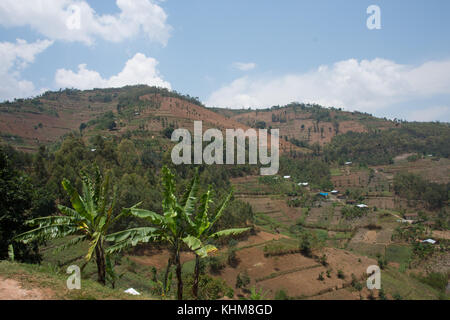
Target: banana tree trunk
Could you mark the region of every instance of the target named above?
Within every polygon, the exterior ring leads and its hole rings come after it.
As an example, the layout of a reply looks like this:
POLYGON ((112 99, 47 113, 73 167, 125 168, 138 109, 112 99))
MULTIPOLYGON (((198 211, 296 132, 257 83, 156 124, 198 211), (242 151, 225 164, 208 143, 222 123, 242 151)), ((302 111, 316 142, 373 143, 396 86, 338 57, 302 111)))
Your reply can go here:
POLYGON ((192 289, 193 295, 195 299, 198 299, 198 287, 199 283, 200 265, 200 257, 197 255, 196 254, 195 260, 194 279, 193 287, 192 289))
POLYGON ((103 244, 99 241, 98 245, 96 247, 96 260, 98 276, 98 282, 102 284, 102 285, 106 285, 106 264, 103 246, 103 244))
POLYGON ((178 300, 182 300, 183 298, 183 291, 182 272, 182 267, 180 258, 180 254, 179 249, 176 253, 175 258, 176 269, 177 283, 178 281, 177 288, 177 298, 178 300))
POLYGON ((167 287, 168 277, 170 270, 171 267, 173 262, 173 258, 171 256, 168 260, 168 262, 165 273, 164 277, 164 281, 163 286, 164 286, 163 291, 164 289, 164 293, 166 296, 168 291, 169 291, 167 287))

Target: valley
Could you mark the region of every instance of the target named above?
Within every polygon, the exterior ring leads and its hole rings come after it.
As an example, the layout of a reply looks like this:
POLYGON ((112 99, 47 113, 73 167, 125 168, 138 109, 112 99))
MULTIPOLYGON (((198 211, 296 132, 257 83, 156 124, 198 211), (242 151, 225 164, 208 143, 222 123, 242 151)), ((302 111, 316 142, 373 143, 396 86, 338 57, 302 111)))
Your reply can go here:
MULTIPOLYGON (((259 293, 266 299, 366 300, 370 299, 445 299, 449 296, 441 286, 450 274, 448 193, 450 182, 449 138, 450 128, 447 123, 411 123, 377 118, 369 114, 296 103, 259 110, 206 108, 197 99, 164 89, 144 86, 130 86, 116 89, 70 90, 47 92, 36 98, 0 103, 0 132, 5 168, 29 182, 29 206, 22 211, 36 218, 59 213, 57 205, 71 205, 70 199, 60 184, 65 177, 80 189, 82 172, 94 172, 97 165, 104 174, 109 174, 117 194, 116 205, 110 213, 117 218, 123 209, 139 204, 140 208, 160 213, 165 211, 166 185, 161 175, 163 168, 169 167, 176 177, 177 187, 171 191, 180 195, 195 173, 194 166, 174 165, 170 160, 170 153, 175 143, 170 140, 173 131, 182 127, 193 133, 194 121, 202 121, 204 129, 274 129, 280 129, 280 170, 276 176, 259 176, 260 165, 199 165, 199 192, 207 192, 209 185, 217 199, 210 204, 214 211, 231 190, 235 190, 217 228, 249 228, 245 233, 209 241, 219 249, 213 250, 196 265, 196 251, 182 245, 179 258, 185 299, 194 299, 191 292, 197 267, 201 269, 199 299, 250 299, 259 293), (372 291, 366 288, 367 268, 373 264, 381 267, 382 289, 372 291), (425 243, 430 238, 436 243, 425 243)), ((146 299, 175 299, 177 272, 169 245, 156 241, 139 242, 111 254, 112 277, 103 291, 93 284, 98 275, 95 262, 88 263, 82 273, 82 280, 88 282, 88 289, 78 295, 68 292, 58 294, 68 265, 83 265, 90 241, 83 241, 59 252, 55 248, 76 240, 74 234, 44 241, 27 251, 15 243, 18 260, 39 261, 40 267, 4 261, 0 263, 0 277, 14 287, 20 286, 27 274, 46 279, 40 292, 23 292, 23 296, 40 299, 122 298, 124 289, 134 288, 146 299), (162 288, 170 273, 171 277, 167 288, 162 288)), ((111 226, 113 232, 153 225, 137 217, 127 216, 111 226)), ((29 230, 20 223, 17 227, 22 232, 29 230)), ((201 204, 193 206, 200 213, 201 204)))

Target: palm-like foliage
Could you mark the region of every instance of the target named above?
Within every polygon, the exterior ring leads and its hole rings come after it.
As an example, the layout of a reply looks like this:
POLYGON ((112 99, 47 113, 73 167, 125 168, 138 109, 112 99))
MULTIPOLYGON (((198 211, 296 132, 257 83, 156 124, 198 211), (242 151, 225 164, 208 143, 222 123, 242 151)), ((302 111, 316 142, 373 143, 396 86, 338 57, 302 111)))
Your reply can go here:
POLYGON ((175 194, 175 177, 167 167, 163 167, 162 172, 163 196, 163 215, 150 211, 137 208, 139 204, 129 209, 124 209, 124 213, 143 219, 151 223, 154 227, 143 227, 126 230, 107 236, 106 240, 115 243, 108 248, 108 253, 113 253, 128 247, 137 245, 139 243, 146 243, 152 241, 164 242, 170 245, 171 257, 169 260, 164 284, 164 288, 166 288, 167 275, 171 265, 175 264, 178 283, 177 294, 178 299, 182 299, 183 284, 181 274, 181 268, 180 251, 183 244, 183 239, 188 236, 189 227, 192 223, 190 217, 193 213, 195 209, 195 199, 196 183, 191 183, 181 201, 178 200, 175 194))
POLYGON ((196 270, 197 288, 199 271, 198 262, 199 257, 206 257, 209 252, 217 250, 215 246, 208 244, 209 240, 223 236, 241 233, 248 229, 231 229, 212 233, 212 228, 217 220, 222 216, 225 207, 231 197, 231 193, 221 205, 212 220, 208 216, 208 210, 211 203, 211 192, 210 188, 202 197, 198 213, 194 216, 198 201, 196 197, 198 180, 197 173, 193 178, 181 200, 178 200, 175 194, 175 177, 167 167, 163 167, 162 171, 163 195, 163 215, 154 212, 137 208, 138 205, 124 210, 129 214, 144 219, 151 223, 154 227, 143 227, 126 230, 107 236, 106 240, 114 242, 112 246, 108 248, 108 252, 112 253, 137 244, 157 241, 168 243, 171 250, 171 258, 169 259, 163 287, 167 289, 167 278, 171 264, 175 264, 178 284, 177 291, 177 298, 182 300, 183 286, 181 271, 180 251, 183 245, 187 245, 197 256, 196 270))
POLYGON ((256 287, 257 286, 255 286, 250 289, 250 296, 248 300, 262 300, 266 299, 266 297, 268 293, 268 291, 264 292, 262 288, 261 287, 258 291, 256 287))
MULTIPOLYGON (((217 248, 211 244, 211 241, 219 238, 233 235, 237 235, 249 230, 249 228, 235 228, 218 231, 214 231, 214 225, 221 217, 232 196, 232 191, 228 195, 218 208, 216 212, 213 216, 209 216, 208 212, 212 202, 212 190, 210 186, 207 191, 202 196, 200 200, 200 206, 190 226, 189 235, 183 239, 186 245, 195 253, 196 257, 194 273, 194 281, 192 290, 194 298, 198 298, 198 288, 200 269, 200 258, 203 258, 207 256, 209 252, 217 251, 217 248)), ((195 179, 193 183, 197 183, 195 179)))
POLYGON ((83 173, 82 178, 82 191, 81 196, 78 192, 67 179, 62 180, 62 184, 69 196, 73 208, 57 205, 61 215, 55 216, 41 217, 27 221, 28 225, 37 227, 29 231, 24 233, 16 237, 16 240, 25 243, 35 240, 49 240, 64 237, 71 235, 78 235, 58 249, 63 249, 67 247, 83 241, 89 241, 90 243, 88 251, 85 257, 86 263, 92 260, 94 252, 97 266, 98 276, 98 281, 104 285, 106 281, 105 236, 110 225, 122 216, 122 213, 113 219, 113 212, 115 199, 110 197, 110 188, 109 175, 102 182, 102 176, 98 168, 96 168, 94 179, 83 173))

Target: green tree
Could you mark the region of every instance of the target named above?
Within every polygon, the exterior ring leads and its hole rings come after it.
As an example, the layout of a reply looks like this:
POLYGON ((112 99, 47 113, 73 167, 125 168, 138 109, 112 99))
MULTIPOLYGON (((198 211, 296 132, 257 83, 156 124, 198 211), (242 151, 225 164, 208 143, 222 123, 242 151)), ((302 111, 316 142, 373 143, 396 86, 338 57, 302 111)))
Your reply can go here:
POLYGON ((31 242, 27 245, 20 243, 13 243, 13 239, 20 233, 24 232, 28 229, 25 224, 26 220, 36 217, 32 211, 34 190, 33 186, 29 178, 20 171, 16 169, 13 165, 4 149, 0 146, 0 260, 8 258, 8 247, 13 244, 15 255, 15 259, 27 262, 40 262, 40 256, 38 255, 37 242, 31 242))
POLYGON ((26 221, 30 226, 36 226, 36 228, 17 236, 16 240, 26 243, 36 240, 47 240, 65 237, 71 235, 78 235, 60 249, 76 244, 82 241, 89 241, 90 243, 85 259, 86 263, 83 267, 90 261, 95 253, 95 260, 97 265, 98 281, 105 286, 106 282, 106 272, 105 239, 108 229, 111 224, 122 216, 122 213, 113 218, 113 210, 115 202, 114 197, 111 197, 110 192, 109 174, 104 180, 97 166, 93 179, 83 172, 82 175, 82 191, 81 196, 78 192, 72 185, 69 180, 65 179, 62 182, 63 187, 69 195, 73 209, 60 205, 57 206, 62 215, 42 217, 26 221))
POLYGON ((191 217, 195 210, 194 183, 192 182, 187 189, 183 198, 179 201, 176 196, 175 176, 167 167, 163 167, 162 172, 163 196, 163 215, 151 211, 137 208, 139 204, 123 211, 128 214, 148 221, 154 227, 142 227, 134 228, 112 234, 107 237, 107 241, 111 241, 115 243, 107 250, 111 253, 122 250, 130 246, 134 246, 140 243, 156 242, 155 241, 167 243, 170 247, 171 255, 169 259, 163 286, 166 289, 167 278, 171 265, 175 264, 176 268, 177 286, 177 298, 182 301, 183 291, 182 266, 180 258, 180 252, 185 239, 188 235, 189 226, 193 227, 193 223, 191 217))
MULTIPOLYGON (((212 197, 212 189, 211 185, 206 192, 201 196, 199 209, 192 222, 189 232, 189 236, 183 240, 196 255, 194 274, 193 295, 197 300, 198 296, 198 288, 200 269, 200 258, 207 257, 208 253, 209 252, 217 250, 215 246, 211 244, 212 241, 219 238, 233 235, 237 235, 249 230, 251 228, 237 228, 221 230, 216 232, 214 228, 215 224, 222 216, 226 207, 232 196, 232 192, 230 192, 223 202, 222 202, 217 211, 213 216, 209 216, 208 212, 213 202, 211 199, 212 197)), ((193 189, 196 190, 197 177, 194 177, 193 189)))

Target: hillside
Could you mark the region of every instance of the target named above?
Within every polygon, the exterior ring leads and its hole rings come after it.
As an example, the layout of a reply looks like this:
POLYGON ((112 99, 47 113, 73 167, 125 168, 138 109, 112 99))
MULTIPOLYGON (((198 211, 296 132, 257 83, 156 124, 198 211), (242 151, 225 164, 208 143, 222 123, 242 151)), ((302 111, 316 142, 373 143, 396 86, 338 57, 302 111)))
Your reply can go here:
POLYGON ((348 112, 333 108, 329 109, 316 105, 292 103, 284 107, 276 106, 269 109, 262 109, 253 111, 222 109, 214 109, 215 111, 224 115, 243 124, 254 127, 261 125, 273 128, 279 128, 282 135, 285 139, 303 141, 309 144, 317 143, 321 145, 331 142, 332 138, 340 134, 344 134, 351 131, 359 133, 374 130, 383 130, 398 127, 398 123, 384 119, 377 118, 365 113, 355 112, 348 112))
MULTIPOLYGON (((133 132, 144 131, 151 135, 158 136, 164 136, 164 130, 183 128, 193 131, 193 121, 203 120, 203 130, 210 128, 216 128, 221 130, 241 128, 247 130, 250 126, 224 116, 205 107, 196 99, 163 89, 144 86, 134 86, 117 89, 97 89, 84 91, 67 89, 59 92, 47 92, 40 96, 32 99, 19 99, 12 102, 8 101, 0 104, 0 136, 3 141, 16 146, 19 150, 28 151, 35 151, 40 144, 50 144, 56 142, 67 133, 74 132, 82 132, 88 137, 100 133, 104 135, 121 135, 127 132, 133 132)), ((286 141, 280 140, 280 151, 309 151, 298 147, 286 141)))
POLYGON ((62 270, 57 270, 49 266, 41 266, 4 261, 0 261, 0 300, 121 300, 152 299, 149 295, 134 296, 102 286, 96 282, 86 279, 82 281, 82 286, 80 290, 68 290, 66 286, 67 277, 62 270))
MULTIPOLYGON (((143 293, 145 298, 174 299, 179 275, 185 283, 182 293, 187 300, 193 298, 195 256, 188 246, 183 246, 178 262, 180 271, 163 293, 161 284, 167 275, 176 273, 167 243, 137 243, 120 253, 112 253, 111 268, 118 277, 108 280, 107 286, 116 290, 100 287, 94 282, 98 277, 97 265, 89 263, 81 274, 87 282, 86 292, 74 293, 64 289, 65 269, 72 264, 82 265, 89 243, 85 241, 57 253, 54 249, 77 239, 70 235, 43 242, 39 239, 32 245, 15 242, 15 236, 30 229, 27 219, 62 214, 56 205, 74 206, 61 183, 66 178, 80 191, 86 173, 91 175, 99 169, 114 188, 112 216, 122 218, 111 225, 109 233, 145 226, 150 222, 136 216, 121 216, 122 209, 134 206, 161 214, 165 213, 167 186, 171 187, 174 197, 181 197, 198 168, 198 188, 195 199, 207 199, 201 193, 212 190, 211 212, 215 211, 230 192, 234 192, 215 229, 250 228, 243 234, 211 240, 218 250, 202 259, 199 296, 204 299, 249 298, 254 287, 273 299, 448 299, 444 291, 450 272, 449 238, 450 127, 448 123, 422 123, 384 120, 365 114, 311 105, 295 104, 263 110, 208 109, 195 98, 175 92, 144 86, 135 86, 116 89, 70 90, 46 93, 38 98, 0 103, 0 126, 2 141, 0 145, 0 207, 2 214, 0 228, 0 259, 8 259, 10 244, 14 244, 15 260, 39 265, 0 262, 0 280, 25 298, 50 299, 121 299, 123 290, 132 287, 143 293), (177 128, 193 129, 194 120, 203 120, 203 128, 279 128, 282 139, 279 173, 273 176, 258 176, 258 165, 174 165, 170 156, 172 131, 177 128), (365 288, 367 266, 379 264, 383 275, 383 290, 371 292, 365 288), (176 185, 164 183, 164 172, 167 168, 174 173, 176 185), (429 237, 437 240, 435 244, 423 243, 429 237)), ((198 215, 201 204, 197 203, 193 215, 198 215)))

